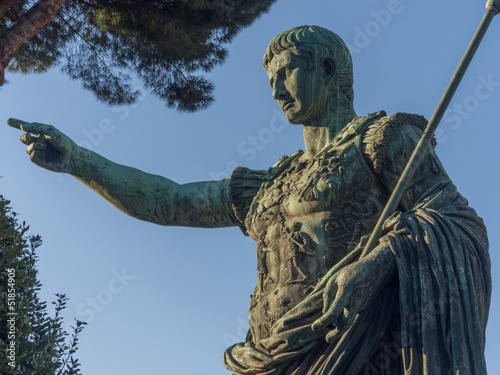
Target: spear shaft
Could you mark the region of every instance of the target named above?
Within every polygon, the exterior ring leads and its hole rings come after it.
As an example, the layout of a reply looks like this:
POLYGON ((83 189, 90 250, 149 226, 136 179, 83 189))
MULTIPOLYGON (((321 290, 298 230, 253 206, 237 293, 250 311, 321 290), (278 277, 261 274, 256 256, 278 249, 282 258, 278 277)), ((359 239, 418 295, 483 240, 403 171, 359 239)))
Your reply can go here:
POLYGON ((500 0, 488 0, 486 7, 486 12, 474 36, 457 68, 423 134, 407 164, 382 213, 362 253, 360 259, 369 254, 377 245, 382 234, 382 227, 385 221, 393 214, 400 202, 401 198, 420 163, 427 148, 459 85, 490 24, 496 14, 500 13, 500 0))

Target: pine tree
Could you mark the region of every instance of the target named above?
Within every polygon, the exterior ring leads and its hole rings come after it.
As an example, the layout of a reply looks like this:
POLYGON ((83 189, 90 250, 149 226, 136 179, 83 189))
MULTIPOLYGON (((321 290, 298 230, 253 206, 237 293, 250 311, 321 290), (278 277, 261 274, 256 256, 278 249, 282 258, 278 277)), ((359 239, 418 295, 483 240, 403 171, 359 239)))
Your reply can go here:
POLYGON ((267 11, 275 0, 177 0, 155 1, 123 0, 3 0, 0 6, 0 86, 3 82, 4 69, 16 72, 43 72, 53 66, 57 66, 72 78, 80 80, 84 88, 92 91, 99 100, 111 104, 133 103, 139 94, 131 88, 131 75, 137 76, 143 83, 145 88, 165 101, 168 106, 183 111, 194 111, 207 107, 213 100, 213 84, 203 76, 203 72, 208 72, 215 66, 223 63, 228 54, 224 45, 230 42, 241 29, 249 25, 262 14, 267 11))
POLYGON ((42 285, 37 277, 36 263, 37 259, 36 250, 42 243, 40 236, 26 236, 29 228, 24 221, 21 225, 17 219, 17 214, 11 211, 10 202, 0 195, 0 345, 1 349, 0 358, 0 374, 47 374, 61 375, 80 374, 80 363, 74 357, 78 344, 79 335, 86 323, 76 320, 71 339, 67 332, 62 328, 63 320, 61 313, 66 305, 67 297, 63 294, 56 294, 57 300, 51 303, 55 305, 54 317, 48 315, 46 302, 41 301, 38 294, 42 285))

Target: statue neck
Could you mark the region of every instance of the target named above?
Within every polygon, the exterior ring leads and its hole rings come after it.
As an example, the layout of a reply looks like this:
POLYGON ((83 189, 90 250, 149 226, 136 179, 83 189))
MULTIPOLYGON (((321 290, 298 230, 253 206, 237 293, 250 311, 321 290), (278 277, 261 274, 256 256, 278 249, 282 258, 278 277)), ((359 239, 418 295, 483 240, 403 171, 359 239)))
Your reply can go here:
POLYGON ((329 116, 325 116, 324 120, 306 124, 303 124, 303 133, 306 151, 304 155, 305 158, 310 158, 314 157, 327 146, 344 127, 356 117, 356 113, 352 107, 343 109, 340 113, 334 114, 333 113, 329 116))

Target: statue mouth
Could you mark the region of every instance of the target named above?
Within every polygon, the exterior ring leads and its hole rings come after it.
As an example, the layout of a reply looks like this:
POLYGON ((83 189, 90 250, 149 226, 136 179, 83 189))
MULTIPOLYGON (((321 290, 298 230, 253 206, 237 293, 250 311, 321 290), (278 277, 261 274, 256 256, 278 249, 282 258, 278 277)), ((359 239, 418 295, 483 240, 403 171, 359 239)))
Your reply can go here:
POLYGON ((289 109, 293 106, 294 101, 292 99, 291 101, 287 101, 283 103, 282 107, 283 111, 285 111, 289 109))

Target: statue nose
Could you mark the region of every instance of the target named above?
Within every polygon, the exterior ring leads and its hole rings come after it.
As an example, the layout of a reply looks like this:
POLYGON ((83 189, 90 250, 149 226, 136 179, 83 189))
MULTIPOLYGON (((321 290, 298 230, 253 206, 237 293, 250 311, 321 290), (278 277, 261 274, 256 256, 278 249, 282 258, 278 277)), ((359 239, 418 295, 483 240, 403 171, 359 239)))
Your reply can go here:
POLYGON ((286 92, 283 81, 281 80, 277 80, 274 82, 273 89, 273 98, 277 100, 278 99, 283 98, 286 94, 286 92))

